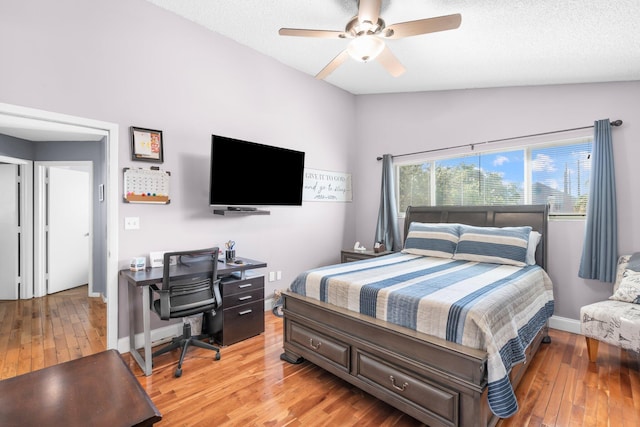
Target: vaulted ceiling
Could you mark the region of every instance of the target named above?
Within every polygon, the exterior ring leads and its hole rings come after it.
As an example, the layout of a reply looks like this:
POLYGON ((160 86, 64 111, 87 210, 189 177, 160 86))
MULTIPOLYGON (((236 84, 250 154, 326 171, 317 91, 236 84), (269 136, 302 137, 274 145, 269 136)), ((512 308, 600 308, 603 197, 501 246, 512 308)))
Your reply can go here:
MULTIPOLYGON (((398 77, 393 77, 376 61, 362 63, 349 58, 325 78, 326 82, 355 94, 404 92, 533 85, 640 80, 640 0, 622 0, 607 2, 596 0, 528 0, 382 0, 380 16, 388 26, 396 23, 461 13, 461 25, 457 29, 385 41, 387 46, 407 70, 398 77)), ((319 73, 332 59, 346 48, 349 40, 282 36, 277 33, 281 27, 344 31, 346 25, 358 12, 358 0, 147 0, 154 4, 276 59, 287 65, 313 76, 319 73)))

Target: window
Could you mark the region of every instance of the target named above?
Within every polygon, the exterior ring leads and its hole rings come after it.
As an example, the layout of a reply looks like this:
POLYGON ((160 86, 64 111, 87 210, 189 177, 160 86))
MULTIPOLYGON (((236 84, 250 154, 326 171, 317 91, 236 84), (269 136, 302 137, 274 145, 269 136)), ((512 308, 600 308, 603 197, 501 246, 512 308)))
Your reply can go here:
POLYGON ((588 198, 591 167, 591 157, 592 145, 590 141, 568 145, 552 146, 531 150, 531 163, 532 185, 531 192, 533 204, 549 204, 551 213, 556 215, 567 214, 574 214, 585 215, 588 198))
POLYGON ((399 200, 398 208, 401 215, 409 205, 490 205, 549 204, 551 215, 585 215, 588 196, 590 172, 591 138, 584 138, 568 142, 531 146, 521 148, 428 160, 396 165, 399 200))

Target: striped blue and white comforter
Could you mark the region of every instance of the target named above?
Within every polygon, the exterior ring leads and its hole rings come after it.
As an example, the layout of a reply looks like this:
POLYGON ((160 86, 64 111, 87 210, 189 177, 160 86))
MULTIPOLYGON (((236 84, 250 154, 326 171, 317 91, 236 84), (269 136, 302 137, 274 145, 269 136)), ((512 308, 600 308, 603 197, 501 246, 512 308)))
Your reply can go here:
POLYGON ((470 347, 486 351, 488 355, 488 396, 490 408, 497 415, 506 419, 519 409, 508 375, 513 365, 525 360, 525 350, 553 312, 554 306, 552 283, 545 271, 538 266, 517 267, 506 265, 463 261, 398 253, 381 257, 309 270, 299 275, 290 286, 292 292, 325 302, 470 347))

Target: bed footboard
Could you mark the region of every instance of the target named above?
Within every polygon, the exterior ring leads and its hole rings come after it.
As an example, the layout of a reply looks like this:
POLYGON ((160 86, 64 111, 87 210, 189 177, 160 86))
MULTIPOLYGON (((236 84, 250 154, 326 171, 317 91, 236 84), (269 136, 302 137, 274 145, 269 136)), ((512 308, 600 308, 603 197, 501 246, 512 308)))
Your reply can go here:
MULTIPOLYGON (((477 427, 494 426, 500 419, 489 410, 487 395, 487 353, 462 346, 382 321, 334 307, 328 304, 290 293, 284 293, 284 322, 283 333, 284 351, 279 358, 290 363, 300 363, 307 360, 430 426, 470 426, 477 427)), ((544 337, 548 337, 547 329, 543 328, 527 351, 527 362, 533 357, 544 337)), ((512 383, 515 387, 530 364, 523 363, 514 367, 511 373, 512 383)))
POLYGON ((300 362, 302 357, 430 426, 485 426, 495 424, 486 397, 486 353, 457 345, 377 320, 329 307, 325 304, 296 295, 284 294, 284 352, 280 358, 292 363, 300 362))

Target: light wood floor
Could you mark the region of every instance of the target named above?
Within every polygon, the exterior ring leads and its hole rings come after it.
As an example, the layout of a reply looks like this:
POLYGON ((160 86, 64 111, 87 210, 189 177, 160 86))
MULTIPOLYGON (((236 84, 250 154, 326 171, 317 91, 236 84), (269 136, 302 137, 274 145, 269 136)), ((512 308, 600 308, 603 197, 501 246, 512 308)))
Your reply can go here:
POLYGON ((40 298, 14 301, 0 301, 0 380, 98 352, 106 349, 106 305, 101 298, 88 298, 87 286, 82 286, 40 298))
MULTIPOLYGON (((173 377, 179 351, 160 356, 154 362, 154 374, 146 378, 128 353, 123 356, 164 417, 158 426, 296 426, 319 425, 344 426, 421 426, 419 422, 308 362, 294 366, 278 360, 282 349, 282 320, 267 312, 265 316, 265 333, 221 350, 221 360, 214 361, 214 353, 198 348, 190 349, 184 364, 182 378, 173 377)), ((640 356, 601 343, 597 364, 589 364, 584 337, 551 329, 552 343, 541 347, 517 391, 520 411, 513 417, 499 423, 500 427, 513 426, 640 426, 640 356)), ((0 374, 6 378, 105 349, 105 306, 98 301, 87 301, 86 296, 61 293, 28 302, 0 302, 0 374)))

